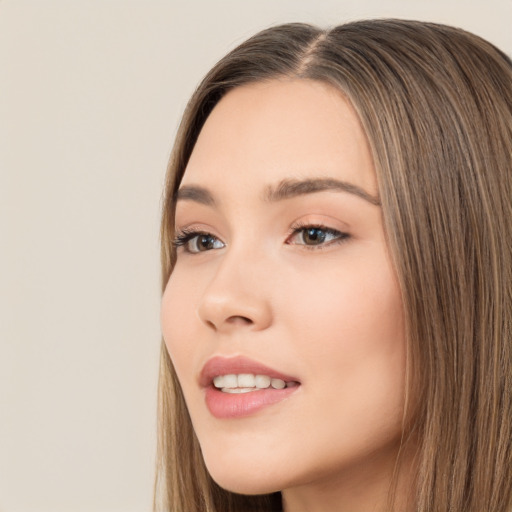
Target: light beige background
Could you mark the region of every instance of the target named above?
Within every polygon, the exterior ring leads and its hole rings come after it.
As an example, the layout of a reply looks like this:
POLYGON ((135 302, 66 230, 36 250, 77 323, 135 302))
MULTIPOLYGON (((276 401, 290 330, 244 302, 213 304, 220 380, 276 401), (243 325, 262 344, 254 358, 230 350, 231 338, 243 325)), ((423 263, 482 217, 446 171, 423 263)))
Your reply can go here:
POLYGON ((475 31, 512 54, 512 0, 331 0, 206 0, 202 1, 66 0, 0 0, 0 512, 144 511, 150 509, 154 456, 158 348, 160 344, 158 234, 161 188, 172 139, 182 110, 195 85, 212 64, 236 44, 259 29, 284 21, 308 21, 326 25, 367 17, 397 16, 445 22, 475 31))

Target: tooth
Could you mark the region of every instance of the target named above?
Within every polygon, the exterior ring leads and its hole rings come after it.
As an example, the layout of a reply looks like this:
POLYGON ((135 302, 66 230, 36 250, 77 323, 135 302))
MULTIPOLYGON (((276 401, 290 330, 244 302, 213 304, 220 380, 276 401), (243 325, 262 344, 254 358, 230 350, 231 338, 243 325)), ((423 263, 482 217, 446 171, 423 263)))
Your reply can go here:
POLYGON ((298 382, 294 381, 291 381, 286 383, 286 387, 294 387, 298 386, 298 382))
POLYGON ((272 380, 271 378, 271 386, 275 389, 283 389, 286 385, 284 380, 278 379, 273 378, 272 380))
POLYGON ((255 380, 255 385, 257 388, 262 389, 268 388, 271 384, 271 378, 265 375, 256 375, 255 380))
POLYGON ((243 387, 239 388, 223 388, 222 391, 225 392, 233 394, 247 393, 248 392, 255 391, 256 388, 252 387, 243 387))
POLYGON ((238 387, 243 388, 251 388, 255 386, 255 376, 252 374, 239 374, 238 377, 238 387))
POLYGON ((237 375, 233 374, 229 374, 224 376, 224 388, 237 388, 238 386, 238 380, 237 375))
POLYGON ((217 376, 213 379, 213 383, 216 388, 221 388, 225 387, 224 380, 224 376, 217 376))

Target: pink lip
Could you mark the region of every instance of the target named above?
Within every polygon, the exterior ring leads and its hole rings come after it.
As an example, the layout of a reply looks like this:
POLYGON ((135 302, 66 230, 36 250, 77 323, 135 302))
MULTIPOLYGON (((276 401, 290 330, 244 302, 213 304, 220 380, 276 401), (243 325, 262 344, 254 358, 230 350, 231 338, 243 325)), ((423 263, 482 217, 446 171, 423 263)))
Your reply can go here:
POLYGON ((242 356, 228 357, 216 356, 207 361, 201 372, 199 382, 202 387, 207 387, 211 385, 215 376, 222 375, 247 373, 267 375, 273 378, 278 378, 287 382, 293 381, 298 382, 298 379, 275 370, 258 362, 242 356))
POLYGON ((221 419, 245 417, 255 413, 267 406, 282 401, 296 391, 301 386, 299 385, 278 390, 270 388, 239 394, 231 394, 222 392, 213 386, 213 378, 220 375, 247 373, 265 375, 283 380, 287 382, 300 382, 297 378, 280 372, 242 356, 228 358, 217 356, 207 361, 200 374, 199 383, 205 390, 206 405, 213 416, 221 419))

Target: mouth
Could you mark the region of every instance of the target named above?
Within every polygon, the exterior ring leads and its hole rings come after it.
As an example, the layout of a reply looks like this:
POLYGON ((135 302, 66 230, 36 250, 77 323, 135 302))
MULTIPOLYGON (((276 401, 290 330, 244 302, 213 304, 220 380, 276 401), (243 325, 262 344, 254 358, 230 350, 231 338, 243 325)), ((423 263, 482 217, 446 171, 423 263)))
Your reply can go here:
POLYGON ((244 357, 233 357, 229 358, 217 356, 209 360, 204 367, 200 375, 199 382, 205 393, 205 400, 208 409, 213 416, 220 419, 239 418, 254 414, 267 406, 278 403, 287 398, 300 387, 299 379, 275 370, 244 357))
POLYGON ((236 374, 220 375, 213 378, 213 383, 214 387, 221 390, 221 392, 234 394, 241 393, 253 392, 258 390, 271 388, 276 390, 290 387, 294 387, 300 384, 296 381, 286 381, 279 378, 273 378, 268 375, 244 373, 240 374, 236 374))

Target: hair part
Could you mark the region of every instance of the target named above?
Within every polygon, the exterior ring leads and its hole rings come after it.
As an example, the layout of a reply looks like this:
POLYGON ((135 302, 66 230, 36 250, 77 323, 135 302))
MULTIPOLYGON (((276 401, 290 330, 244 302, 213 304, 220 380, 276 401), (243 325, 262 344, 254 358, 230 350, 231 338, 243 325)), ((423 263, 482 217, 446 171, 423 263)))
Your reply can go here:
MULTIPOLYGON (((375 165, 387 239, 400 284, 405 312, 408 353, 404 448, 412 438, 418 440, 413 508, 419 511, 507 512, 512 504, 512 346, 511 342, 512 278, 512 63, 508 57, 488 42, 459 29, 436 24, 398 20, 373 20, 350 23, 324 31, 306 24, 288 24, 264 30, 233 50, 210 71, 191 98, 180 126, 168 168, 161 227, 162 287, 166 286, 175 261, 172 245, 174 225, 174 197, 202 126, 218 101, 232 89, 248 83, 284 78, 317 80, 331 85, 342 92, 356 109, 369 141, 375 165)), ((159 390, 159 454, 155 492, 155 511, 162 504, 165 510, 199 512, 269 511, 282 509, 279 494, 264 496, 240 496, 219 488, 208 475, 172 363, 162 342, 159 390)))

